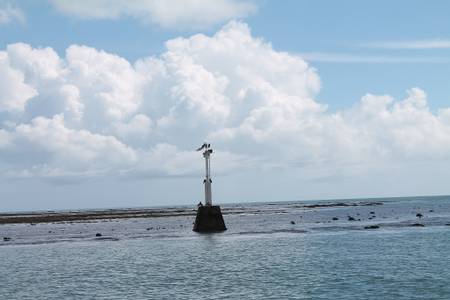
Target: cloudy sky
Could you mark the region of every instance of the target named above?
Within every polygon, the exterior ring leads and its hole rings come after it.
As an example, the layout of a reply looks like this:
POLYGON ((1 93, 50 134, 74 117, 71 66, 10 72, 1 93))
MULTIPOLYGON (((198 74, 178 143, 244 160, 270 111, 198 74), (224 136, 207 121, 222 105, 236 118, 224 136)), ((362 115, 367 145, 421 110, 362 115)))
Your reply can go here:
POLYGON ((450 194, 450 158, 450 3, 446 1, 399 1, 251 0, 78 0, 40 0, 0 1, 0 211, 196 204, 202 197, 203 157, 194 149, 205 141, 210 142, 216 151, 213 157, 213 202, 281 201, 338 198, 450 194))

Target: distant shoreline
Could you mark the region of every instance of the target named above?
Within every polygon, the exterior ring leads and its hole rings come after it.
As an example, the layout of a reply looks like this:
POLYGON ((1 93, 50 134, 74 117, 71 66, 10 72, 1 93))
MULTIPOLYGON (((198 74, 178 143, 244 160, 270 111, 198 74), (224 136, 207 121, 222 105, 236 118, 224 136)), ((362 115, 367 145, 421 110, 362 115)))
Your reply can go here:
MULTIPOLYGON (((187 216, 195 216, 197 210, 193 208, 174 208, 160 209, 151 208, 143 209, 108 209, 102 210, 80 211, 52 212, 8 213, 0 213, 0 225, 7 224, 28 224, 44 223, 67 222, 86 222, 111 219, 151 218, 187 216)), ((357 206, 369 206, 382 205, 383 201, 357 201, 353 202, 335 202, 308 204, 292 203, 290 207, 297 208, 301 208, 310 209, 357 206)), ((225 208, 223 208, 223 214, 252 213, 248 209, 244 210, 241 208, 225 208)), ((285 213, 289 207, 284 210, 275 211, 269 210, 273 212, 285 213)), ((256 210, 253 212, 261 212, 261 210, 256 210)), ((273 204, 267 203, 267 207, 273 204)))
POLYGON ((188 216, 195 215, 195 209, 109 209, 107 210, 84 211, 80 212, 54 212, 32 213, 14 213, 0 214, 0 224, 42 223, 65 222, 94 221, 96 220, 113 219, 145 218, 167 217, 176 216, 188 216))

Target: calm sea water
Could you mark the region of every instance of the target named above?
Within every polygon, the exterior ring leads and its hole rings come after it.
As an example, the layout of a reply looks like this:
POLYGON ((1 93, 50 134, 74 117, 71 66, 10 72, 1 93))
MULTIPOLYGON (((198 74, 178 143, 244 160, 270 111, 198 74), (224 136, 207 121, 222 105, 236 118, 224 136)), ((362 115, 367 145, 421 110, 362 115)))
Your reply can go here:
MULTIPOLYGON (((381 199, 382 205, 317 208, 305 208, 298 203, 241 205, 227 207, 231 209, 238 207, 245 212, 224 215, 229 231, 219 234, 196 234, 191 231, 193 217, 179 217, 125 220, 93 223, 0 225, 0 233, 12 237, 11 241, 0 243, 0 299, 450 299, 450 225, 450 197, 435 198, 381 199), (379 225, 380 229, 364 229, 369 225, 379 225), (101 231, 103 238, 95 238, 95 233, 101 231), (348 221, 348 216, 351 216, 362 221, 348 221), (426 227, 409 226, 416 223, 422 224, 426 227), (416 213, 424 214, 420 220, 416 213)), ((357 203, 354 199, 345 203, 357 203)))

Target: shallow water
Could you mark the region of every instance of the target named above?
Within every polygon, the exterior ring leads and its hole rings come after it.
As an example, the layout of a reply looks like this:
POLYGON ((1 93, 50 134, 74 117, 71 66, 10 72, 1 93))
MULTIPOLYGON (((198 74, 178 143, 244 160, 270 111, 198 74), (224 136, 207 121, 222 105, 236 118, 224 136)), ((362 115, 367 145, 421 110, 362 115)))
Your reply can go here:
MULTIPOLYGON (((0 233, 11 237, 11 241, 0 243, 0 299, 356 299, 450 299, 450 254, 450 209, 450 197, 439 198, 383 199, 383 205, 321 208, 305 208, 297 203, 238 205, 249 212, 224 215, 228 229, 225 233, 208 235, 191 232, 193 217, 183 217, 118 220, 109 222, 25 225, 0 225, 0 233), (363 227, 378 224, 380 229, 368 230, 363 227), (348 221, 348 216, 353 216, 362 221, 348 221), (102 238, 95 238, 95 232, 102 232, 102 238), (426 227, 408 226, 418 222, 426 227), (415 216, 419 212, 425 216, 420 219, 415 216)), ((353 200, 345 203, 357 203, 353 200)))

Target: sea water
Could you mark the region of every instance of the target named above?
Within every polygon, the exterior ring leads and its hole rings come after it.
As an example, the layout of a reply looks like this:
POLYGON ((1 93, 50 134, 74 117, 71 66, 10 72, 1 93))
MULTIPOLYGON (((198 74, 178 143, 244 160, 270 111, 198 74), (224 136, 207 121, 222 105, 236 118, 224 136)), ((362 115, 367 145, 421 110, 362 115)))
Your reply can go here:
POLYGON ((239 213, 224 215, 228 231, 216 234, 199 234, 191 232, 193 216, 144 219, 113 220, 108 222, 48 224, 0 225, 0 233, 12 237, 9 242, 0 242, 0 299, 450 299, 450 225, 450 197, 420 198, 383 199, 372 202, 349 200, 343 202, 355 206, 329 207, 304 207, 303 203, 266 203, 224 206, 224 211, 239 208, 239 213), (379 229, 366 229, 370 225, 378 225, 379 229), (94 237, 97 231, 102 231, 102 237, 94 237), (349 216, 355 217, 356 221, 349 221, 349 216), (415 217, 420 212, 423 218, 415 217))

